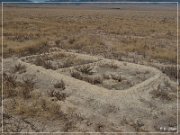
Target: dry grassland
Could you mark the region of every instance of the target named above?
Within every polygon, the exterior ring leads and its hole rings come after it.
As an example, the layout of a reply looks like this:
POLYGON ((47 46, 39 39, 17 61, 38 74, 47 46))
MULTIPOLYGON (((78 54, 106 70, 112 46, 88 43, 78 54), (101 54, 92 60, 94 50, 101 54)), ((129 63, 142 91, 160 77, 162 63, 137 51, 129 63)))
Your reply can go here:
POLYGON ((106 57, 112 57, 117 59, 123 55, 130 55, 131 52, 141 55, 149 60, 154 59, 171 63, 176 63, 176 14, 176 10, 172 8, 168 10, 167 9, 151 10, 131 10, 127 8, 122 8, 122 10, 110 9, 87 8, 60 8, 55 6, 54 8, 36 8, 12 7, 4 6, 4 55, 15 52, 21 53, 30 48, 38 47, 44 44, 44 42, 49 41, 55 42, 56 45, 64 49, 74 49, 82 52, 86 52, 92 54, 100 54, 106 57))
POLYGON ((176 10, 175 6, 155 6, 120 5, 119 9, 111 5, 93 5, 58 5, 28 5, 11 5, 5 4, 4 7, 3 33, 4 37, 3 46, 3 51, 4 61, 3 65, 4 71, 0 73, 3 74, 3 99, 4 103, 3 122, 5 132, 112 132, 149 132, 153 131, 162 132, 174 132, 177 130, 176 91, 177 86, 175 82, 177 78, 176 66, 177 54, 177 42, 176 10))

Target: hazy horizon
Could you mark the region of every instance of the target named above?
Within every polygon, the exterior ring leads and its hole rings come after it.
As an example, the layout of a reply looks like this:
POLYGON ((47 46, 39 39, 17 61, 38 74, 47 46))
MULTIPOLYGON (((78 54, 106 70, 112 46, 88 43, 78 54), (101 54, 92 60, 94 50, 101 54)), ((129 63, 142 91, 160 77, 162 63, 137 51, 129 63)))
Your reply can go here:
POLYGON ((36 3, 51 2, 179 2, 180 0, 170 0, 172 1, 166 0, 1 0, 1 2, 31 2, 36 3))

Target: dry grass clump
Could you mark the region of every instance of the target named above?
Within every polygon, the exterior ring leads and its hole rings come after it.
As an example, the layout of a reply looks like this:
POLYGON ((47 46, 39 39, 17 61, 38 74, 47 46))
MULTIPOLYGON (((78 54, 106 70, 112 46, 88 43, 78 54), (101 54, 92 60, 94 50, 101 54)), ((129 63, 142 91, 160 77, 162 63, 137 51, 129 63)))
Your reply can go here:
POLYGON ((4 78, 3 82, 5 83, 9 83, 13 86, 15 87, 17 85, 16 78, 17 80, 17 76, 14 75, 9 73, 8 75, 8 73, 4 73, 3 76, 3 80, 4 78))
POLYGON ((161 90, 154 90, 150 93, 153 95, 152 98, 159 98, 163 100, 169 100, 167 101, 172 100, 168 93, 168 92, 161 90))
POLYGON ((65 84, 63 80, 60 81, 56 83, 55 85, 54 83, 54 88, 59 88, 60 90, 64 90, 65 88, 65 84))
POLYGON ((14 97, 15 96, 19 96, 25 99, 27 99, 31 97, 31 93, 34 89, 34 87, 35 81, 33 77, 31 77, 27 76, 23 78, 23 82, 21 82, 17 81, 17 77, 15 75, 11 74, 4 73, 4 78, 3 82, 4 86, 3 84, 4 95, 2 95, 6 98, 14 97))
POLYGON ((17 93, 15 89, 17 86, 17 81, 16 80, 17 78, 18 77, 12 74, 3 73, 5 74, 3 74, 3 80, 4 78, 3 83, 3 96, 6 98, 8 98, 12 97, 17 96, 17 93))
POLYGON ((118 81, 119 82, 123 81, 122 80, 122 77, 119 75, 113 74, 112 73, 111 78, 118 81))
POLYGON ((67 57, 69 56, 65 53, 57 53, 59 54, 55 54, 53 55, 53 59, 62 59, 67 57))
POLYGON ((143 132, 143 130, 144 129, 140 128, 144 126, 144 123, 140 120, 136 120, 138 121, 134 121, 131 125, 133 128, 134 126, 134 129, 138 132, 143 132))
POLYGON ((101 84, 103 81, 103 77, 99 75, 93 76, 86 74, 84 74, 78 71, 72 71, 71 74, 71 76, 77 79, 82 80, 83 80, 92 84, 101 84))
POLYGON ((73 44, 75 42, 75 38, 70 38, 72 39, 69 39, 68 43, 69 41, 69 44, 73 44))
POLYGON ((94 61, 92 60, 86 60, 76 57, 78 56, 73 55, 69 55, 62 53, 58 53, 60 54, 56 54, 51 56, 49 55, 37 56, 33 63, 37 65, 38 66, 42 66, 46 68, 47 69, 51 69, 56 70, 58 68, 66 68, 72 66, 80 65, 82 64, 86 64, 94 61))
POLYGON ((77 79, 82 80, 83 78, 82 73, 79 72, 75 70, 76 71, 71 71, 71 76, 77 79))
POLYGON ((107 67, 105 68, 109 67, 107 68, 117 69, 119 66, 113 62, 109 63, 107 63, 99 66, 102 67, 107 67))
POLYGON ((35 60, 34 64, 36 64, 38 66, 42 66, 46 68, 47 69, 51 69, 56 70, 56 67, 54 66, 53 65, 49 60, 47 62, 45 58, 41 57, 37 57, 35 60))
POLYGON ((66 99, 67 95, 68 94, 58 91, 54 91, 53 96, 57 98, 57 100, 62 101, 64 101, 66 99))
POLYGON ((60 101, 64 101, 66 99, 67 95, 67 94, 61 91, 65 90, 66 86, 65 88, 65 84, 63 80, 60 81, 54 84, 54 88, 58 89, 56 90, 52 89, 48 91, 48 95, 51 97, 55 97, 56 99, 60 101))
POLYGON ((152 98, 158 98, 162 100, 167 100, 168 101, 172 100, 172 98, 167 90, 165 89, 160 88, 160 84, 158 87, 158 88, 150 92, 151 95, 152 93, 152 98))
POLYGON ((47 43, 48 42, 40 39, 39 39, 36 41, 32 40, 31 42, 31 40, 27 42, 23 43, 25 42, 20 43, 22 42, 18 43, 20 42, 14 42, 7 40, 6 39, 6 44, 7 42, 8 46, 6 49, 5 47, 3 53, 5 57, 8 57, 13 55, 24 56, 36 54, 40 54, 43 53, 48 52, 50 47, 47 43))
MULTIPOLYGON (((177 79, 177 71, 178 72, 180 72, 180 68, 179 70, 177 70, 177 66, 169 66, 167 67, 162 67, 160 70, 171 78, 175 80, 177 79)), ((180 79, 180 75, 179 78, 178 79, 180 79)))
POLYGON ((43 111, 42 114, 43 112, 46 117, 48 114, 48 112, 50 116, 55 116, 63 114, 61 110, 61 106, 53 102, 49 101, 46 99, 44 98, 46 97, 42 98, 41 98, 39 102, 40 107, 43 111))
POLYGON ((121 82, 123 79, 120 75, 116 74, 104 73, 103 76, 104 79, 109 79, 118 80, 116 81, 121 82))
POLYGON ((102 123, 100 122, 96 124, 95 131, 98 132, 102 132, 105 127, 106 126, 102 123))
POLYGON ((67 97, 69 96, 65 93, 59 90, 56 90, 52 89, 47 92, 48 94, 49 95, 47 96, 54 97, 58 100, 60 101, 64 101, 66 98, 67 97))
POLYGON ((63 63, 62 68, 64 68, 72 66, 75 62, 74 60, 76 59, 73 57, 69 57, 65 59, 63 63))
POLYGON ((54 97, 54 91, 56 90, 52 89, 50 90, 48 90, 47 93, 49 97, 54 97))
POLYGON ((91 75, 93 74, 92 69, 93 71, 93 67, 90 65, 86 65, 76 68, 76 70, 84 74, 91 75))
POLYGON ((31 97, 31 93, 34 89, 34 84, 35 86, 36 81, 34 76, 26 76, 22 78, 23 82, 19 84, 18 91, 18 95, 24 99, 29 99, 31 97))
POLYGON ((13 69, 13 73, 20 72, 18 73, 22 73, 26 72, 26 66, 21 64, 22 63, 19 63, 15 65, 13 69))
POLYGON ((61 110, 61 106, 54 102, 50 101, 47 100, 45 96, 44 98, 37 99, 33 101, 31 101, 31 103, 28 101, 27 101, 20 99, 15 99, 13 103, 14 107, 14 109, 9 110, 11 113, 16 114, 23 116, 30 117, 42 117, 43 119, 48 118, 53 118, 57 117, 56 118, 60 116, 60 117, 64 116, 63 112, 61 110))
POLYGON ((21 53, 24 55, 28 55, 37 54, 48 52, 49 48, 47 41, 41 41, 35 46, 31 46, 27 48, 25 48, 24 53, 25 54, 21 53))
POLYGON ((92 84, 101 84, 103 81, 103 77, 100 75, 93 75, 94 71, 93 73, 93 67, 90 65, 86 65, 79 67, 75 68, 75 70, 73 71, 71 71, 71 76, 77 79, 82 80, 83 80, 92 84))
POLYGON ((111 79, 111 74, 105 73, 103 75, 104 80, 105 79, 111 79))
POLYGON ((88 82, 92 84, 101 84, 103 82, 103 78, 99 75, 95 75, 97 76, 85 76, 84 75, 83 80, 88 82))
POLYGON ((82 58, 78 58, 77 56, 73 55, 69 55, 68 57, 67 55, 65 59, 65 56, 63 60, 62 58, 63 64, 61 67, 62 68, 71 67, 69 66, 74 66, 84 64, 90 63, 95 61, 91 60, 85 60, 82 58))
POLYGON ((23 98, 25 99, 29 99, 31 97, 31 93, 33 89, 30 88, 24 85, 24 87, 20 87, 19 90, 19 95, 23 98))
POLYGON ((37 81, 35 76, 31 75, 27 76, 26 76, 22 78, 23 82, 27 87, 34 88, 34 86, 37 81))
POLYGON ((14 108, 13 111, 15 112, 12 112, 19 115, 32 116, 36 116, 39 112, 37 111, 40 111, 39 108, 38 108, 34 106, 34 107, 29 104, 23 100, 20 99, 16 100, 15 110, 14 108))
POLYGON ((53 115, 58 116, 62 116, 63 114, 63 112, 61 110, 61 106, 55 103, 51 103, 51 104, 48 109, 49 109, 50 114, 53 115))

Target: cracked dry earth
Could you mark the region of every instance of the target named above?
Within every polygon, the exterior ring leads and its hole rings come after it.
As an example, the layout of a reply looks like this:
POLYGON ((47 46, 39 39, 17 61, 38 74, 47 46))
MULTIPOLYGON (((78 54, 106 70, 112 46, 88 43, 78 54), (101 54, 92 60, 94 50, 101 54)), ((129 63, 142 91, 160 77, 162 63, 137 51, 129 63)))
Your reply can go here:
MULTIPOLYGON (((38 55, 34 55, 20 58, 10 58, 4 59, 4 72, 10 72, 11 69, 15 64, 20 63, 27 67, 26 72, 20 73, 15 73, 17 80, 21 81, 24 76, 32 75, 36 77, 35 87, 33 92, 39 93, 49 101, 57 104, 61 106, 61 113, 67 117, 62 117, 62 114, 52 119, 48 118, 48 119, 38 116, 32 116, 17 115, 8 110, 8 105, 11 99, 6 97, 4 100, 4 130, 9 131, 10 126, 20 126, 20 131, 45 132, 138 132, 175 132, 177 124, 176 121, 176 112, 177 106, 176 101, 176 83, 172 81, 164 74, 156 68, 126 62, 107 59, 101 57, 75 53, 73 52, 67 52, 63 50, 60 50, 55 52, 38 55), (90 76, 94 77, 99 76, 104 79, 99 83, 92 83, 86 80, 85 80, 70 76, 73 71, 79 69, 84 66, 89 66, 93 67, 93 72, 90 76), (65 84, 65 88, 64 93, 68 95, 65 100, 61 101, 47 95, 47 93, 50 89, 54 89, 53 83, 63 80, 65 84), (51 68, 48 69, 42 66, 39 66, 34 62, 37 57, 43 57, 45 56, 51 57, 50 61, 55 68, 51 69, 51 68), (77 62, 62 68, 62 62, 57 55, 59 53, 78 58, 77 62), (117 76, 122 76, 120 81, 114 80, 112 76, 117 76), (107 78, 108 75, 112 77, 107 78)), ((63 60, 65 61, 69 60, 68 58, 63 60)), ((28 99, 30 103, 32 99, 28 99)))

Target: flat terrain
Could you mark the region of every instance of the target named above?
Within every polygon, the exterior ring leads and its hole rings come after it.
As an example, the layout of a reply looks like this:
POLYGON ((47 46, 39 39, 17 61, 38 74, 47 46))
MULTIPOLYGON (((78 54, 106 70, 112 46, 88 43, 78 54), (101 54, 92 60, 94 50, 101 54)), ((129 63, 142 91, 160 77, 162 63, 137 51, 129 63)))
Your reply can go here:
POLYGON ((177 55, 177 46, 176 5, 140 5, 50 5, 4 5, 4 15, 3 70, 3 104, 4 111, 3 124, 3 131, 8 132, 110 132, 173 132, 177 131, 177 55))

